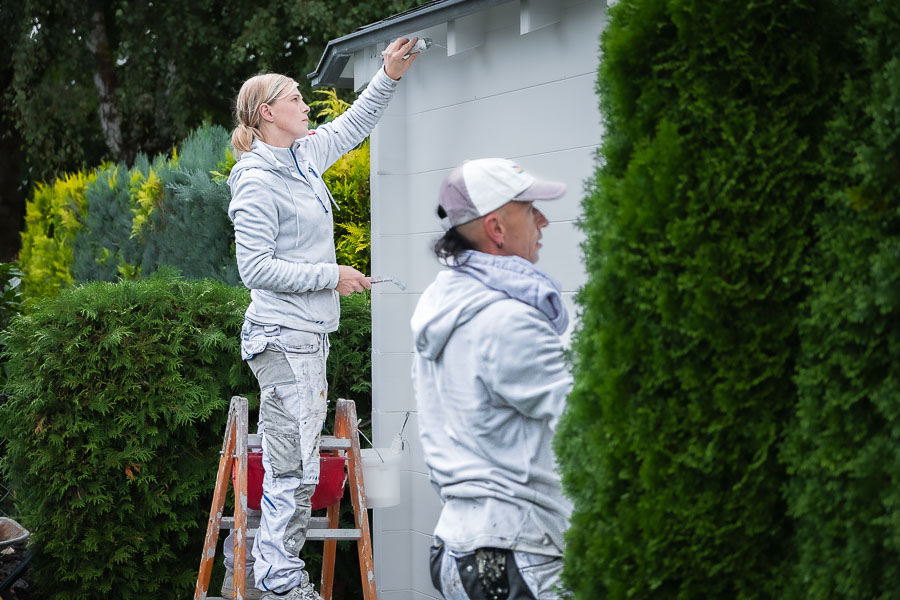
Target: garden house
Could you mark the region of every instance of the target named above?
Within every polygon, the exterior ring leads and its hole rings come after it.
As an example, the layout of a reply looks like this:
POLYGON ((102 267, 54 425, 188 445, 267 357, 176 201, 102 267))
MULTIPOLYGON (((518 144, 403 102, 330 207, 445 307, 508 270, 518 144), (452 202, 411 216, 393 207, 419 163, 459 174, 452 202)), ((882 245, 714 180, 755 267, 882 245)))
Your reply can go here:
POLYGON ((388 446, 411 410, 404 436, 409 443, 402 460, 400 505, 376 510, 373 525, 377 586, 381 600, 439 597, 428 577, 428 548, 441 503, 430 483, 418 439, 414 398, 409 376, 413 349, 409 320, 421 293, 441 267, 429 249, 442 232, 435 211, 438 188, 449 170, 466 159, 498 156, 515 160, 534 175, 566 181, 569 193, 560 201, 541 206, 551 223, 544 231, 544 246, 539 266, 561 281, 570 311, 574 311, 574 296, 586 277, 580 251, 582 235, 578 225, 585 182, 595 169, 594 156, 602 135, 596 87, 600 34, 605 22, 606 4, 603 0, 439 0, 385 19, 329 43, 315 72, 309 75, 313 85, 361 90, 381 63, 381 52, 391 40, 405 35, 429 38, 434 42, 408 73, 371 139, 372 275, 395 277, 407 286, 405 291, 385 283, 373 289, 373 415, 376 446, 388 446))

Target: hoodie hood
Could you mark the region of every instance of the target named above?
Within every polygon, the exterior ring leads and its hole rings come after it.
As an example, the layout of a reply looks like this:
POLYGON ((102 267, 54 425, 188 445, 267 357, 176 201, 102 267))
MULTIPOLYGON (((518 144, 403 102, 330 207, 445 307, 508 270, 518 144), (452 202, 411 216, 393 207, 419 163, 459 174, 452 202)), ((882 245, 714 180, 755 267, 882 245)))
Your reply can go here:
POLYGON ((566 330, 569 320, 567 311, 561 297, 561 288, 558 282, 529 261, 518 256, 505 256, 491 255, 475 251, 467 251, 461 255, 460 264, 451 266, 453 269, 471 276, 493 289, 504 292, 510 297, 525 303, 540 311, 552 324, 557 333, 561 335, 566 330))
POLYGON ((291 150, 296 151, 298 143, 293 144, 292 148, 276 148, 268 145, 258 140, 254 140, 250 151, 242 153, 232 169, 227 181, 228 185, 233 189, 246 169, 256 168, 277 173, 282 176, 291 173, 294 168, 290 154, 291 150))
POLYGON ((434 361, 441 353, 454 330, 459 326, 465 324, 488 305, 510 298, 507 294, 487 287, 477 280, 461 272, 449 270, 439 272, 436 279, 424 292, 411 319, 411 323, 416 349, 421 355, 434 361))
POLYGON ((496 256, 470 250, 462 255, 459 263, 451 266, 451 270, 440 272, 435 280, 423 293, 411 320, 416 349, 424 357, 434 360, 439 356, 453 331, 470 320, 479 312, 492 303, 511 298, 529 305, 541 312, 560 335, 568 326, 568 314, 561 297, 559 283, 528 261, 517 256, 496 256))

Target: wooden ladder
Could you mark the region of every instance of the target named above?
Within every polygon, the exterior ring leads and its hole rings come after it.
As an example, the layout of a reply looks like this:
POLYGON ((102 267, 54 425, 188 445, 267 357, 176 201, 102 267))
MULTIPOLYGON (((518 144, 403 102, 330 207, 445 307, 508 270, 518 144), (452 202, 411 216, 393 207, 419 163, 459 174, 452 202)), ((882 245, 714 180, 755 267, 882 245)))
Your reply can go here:
MULTIPOLYGON (((194 600, 225 600, 207 596, 220 528, 235 529, 234 546, 233 599, 243 600, 247 576, 245 564, 248 538, 254 537, 255 531, 247 527, 258 527, 258 519, 248 523, 247 514, 247 458, 248 446, 257 436, 248 436, 248 400, 236 395, 231 401, 209 519, 194 596, 194 600), (223 517, 223 509, 233 465, 236 473, 234 517, 223 517)), ((366 503, 355 404, 352 400, 337 399, 334 436, 321 436, 320 450, 335 451, 346 458, 355 524, 353 529, 338 529, 340 500, 326 509, 326 517, 313 517, 306 540, 324 540, 322 575, 320 594, 324 600, 332 600, 335 556, 337 540, 357 540, 360 570, 364 600, 377 600, 374 573, 373 555, 366 503)))

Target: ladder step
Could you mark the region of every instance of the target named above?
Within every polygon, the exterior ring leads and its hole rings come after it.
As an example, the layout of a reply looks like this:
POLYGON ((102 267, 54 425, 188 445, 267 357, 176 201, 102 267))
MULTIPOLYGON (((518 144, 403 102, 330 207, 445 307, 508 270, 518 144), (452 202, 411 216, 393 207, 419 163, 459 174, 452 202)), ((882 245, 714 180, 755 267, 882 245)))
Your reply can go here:
POLYGON ((333 436, 322 436, 320 439, 320 450, 346 450, 350 449, 351 445, 350 439, 344 438, 337 438, 333 436))
MULTIPOLYGON (((310 529, 307 533, 307 540, 359 540, 361 536, 361 533, 359 529, 320 529, 314 530, 310 529)), ((248 532, 248 539, 250 536, 248 532)))
MULTIPOLYGON (((348 450, 351 446, 350 440, 346 438, 337 438, 333 436, 321 436, 320 441, 320 450, 348 450)), ((248 447, 259 447, 262 443, 260 434, 248 434, 248 447)))
MULTIPOLYGON (((334 540, 359 540, 361 536, 360 529, 308 529, 306 539, 307 541, 334 540)), ((255 528, 251 529, 247 528, 247 539, 250 540, 254 539, 258 530, 255 528)))
MULTIPOLYGON (((341 540, 358 540, 361 534, 359 529, 332 529, 328 528, 328 519, 325 517, 312 517, 307 535, 307 540, 324 540, 328 539, 341 540)), ((247 538, 251 539, 255 537, 259 524, 260 518, 259 520, 259 516, 248 518, 247 538)), ((234 517, 223 517, 221 521, 221 529, 234 529, 234 517)))
MULTIPOLYGON (((328 521, 327 517, 311 517, 309 529, 324 529, 328 528, 328 521)), ((222 517, 220 527, 220 529, 234 529, 234 517, 222 517)), ((260 515, 249 516, 247 520, 247 528, 258 528, 260 523, 260 515)))

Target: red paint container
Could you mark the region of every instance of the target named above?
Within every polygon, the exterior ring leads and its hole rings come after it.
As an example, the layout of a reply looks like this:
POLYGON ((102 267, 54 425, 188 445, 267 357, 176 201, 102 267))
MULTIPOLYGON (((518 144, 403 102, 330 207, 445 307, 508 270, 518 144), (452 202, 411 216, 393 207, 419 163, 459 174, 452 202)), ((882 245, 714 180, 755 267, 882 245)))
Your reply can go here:
MULTIPOLYGON (((345 470, 346 457, 328 455, 322 454, 320 458, 320 473, 319 482, 311 499, 312 509, 316 510, 330 506, 338 502, 342 497, 346 479, 345 470)), ((248 476, 247 508, 260 511, 264 473, 261 449, 257 447, 248 448, 247 472, 248 476)), ((235 472, 233 468, 233 485, 235 481, 235 472)))

